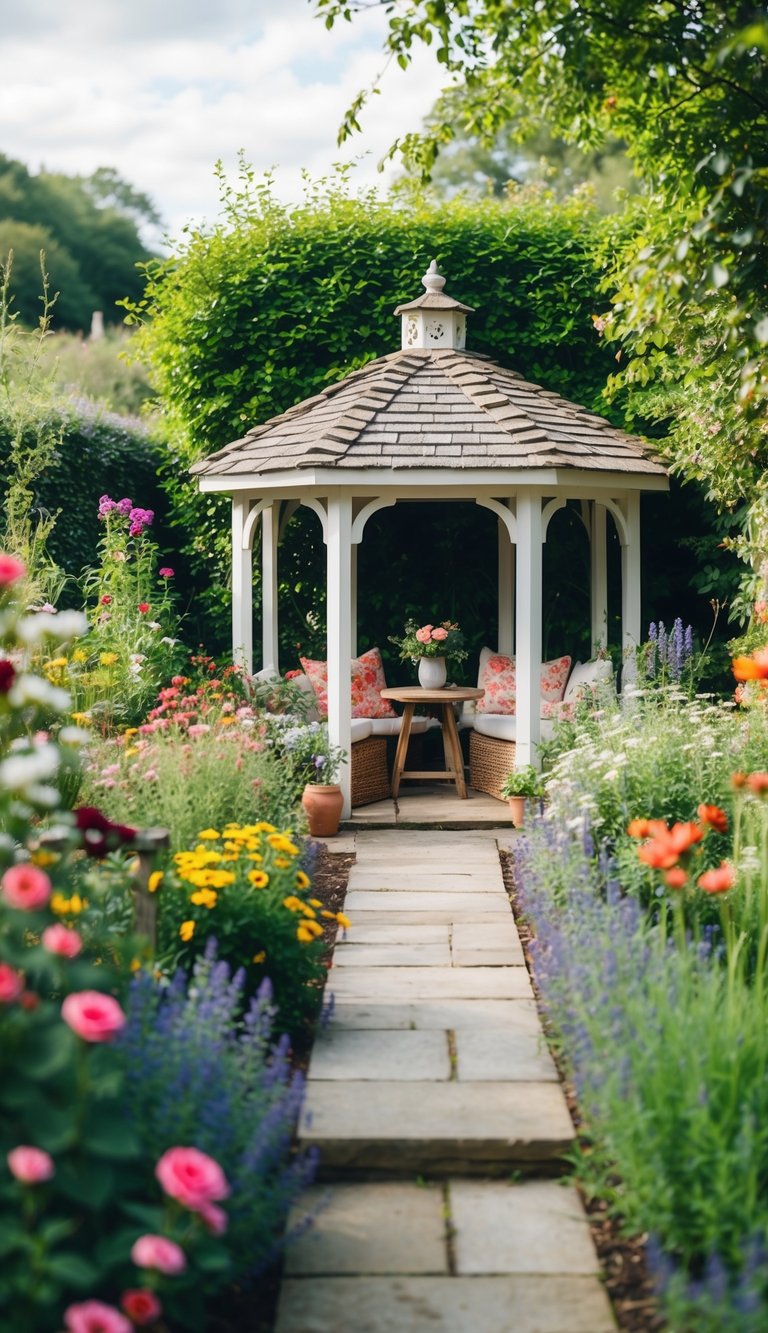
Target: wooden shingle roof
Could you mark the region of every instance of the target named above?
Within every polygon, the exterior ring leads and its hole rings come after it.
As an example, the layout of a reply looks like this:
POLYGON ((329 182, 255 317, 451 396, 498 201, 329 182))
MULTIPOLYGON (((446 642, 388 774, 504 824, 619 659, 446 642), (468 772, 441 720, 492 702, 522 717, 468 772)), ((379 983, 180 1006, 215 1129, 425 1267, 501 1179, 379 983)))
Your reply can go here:
POLYGON ((509 469, 553 468, 665 476, 665 469, 644 440, 619 430, 606 421, 482 355, 461 350, 416 348, 398 351, 374 361, 193 465, 193 474, 227 477, 316 468, 388 470, 427 469, 509 469))

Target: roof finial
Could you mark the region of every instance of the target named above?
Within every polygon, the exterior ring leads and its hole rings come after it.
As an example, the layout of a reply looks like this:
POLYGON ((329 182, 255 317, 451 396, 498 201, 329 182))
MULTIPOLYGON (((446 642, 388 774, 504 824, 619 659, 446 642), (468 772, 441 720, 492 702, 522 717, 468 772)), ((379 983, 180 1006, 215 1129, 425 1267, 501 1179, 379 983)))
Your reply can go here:
POLYGON ((432 260, 426 273, 422 279, 422 284, 428 292, 440 293, 445 286, 446 281, 445 277, 440 274, 436 261, 432 260))

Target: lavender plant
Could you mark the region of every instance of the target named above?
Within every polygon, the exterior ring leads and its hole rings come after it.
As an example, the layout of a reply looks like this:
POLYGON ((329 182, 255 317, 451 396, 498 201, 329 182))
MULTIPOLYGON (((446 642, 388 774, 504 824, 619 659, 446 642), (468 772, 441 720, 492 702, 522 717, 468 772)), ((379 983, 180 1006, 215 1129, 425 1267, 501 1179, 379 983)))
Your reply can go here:
POLYGON ((145 1148, 159 1154, 176 1143, 190 1144, 216 1157, 233 1189, 226 1209, 230 1220, 227 1242, 234 1265, 232 1276, 239 1281, 256 1275, 277 1257, 284 1242, 284 1226, 291 1205, 313 1177, 316 1162, 312 1153, 290 1154, 291 1142, 304 1094, 304 1078, 291 1068, 288 1040, 283 1036, 274 1045, 271 1038, 274 1015, 271 986, 266 979, 243 1012, 244 970, 232 971, 227 963, 217 959, 216 941, 209 940, 204 953, 196 959, 190 982, 181 971, 166 985, 146 971, 135 976, 127 1001, 127 1020, 118 1048, 126 1077, 126 1098, 130 1119, 145 1148))

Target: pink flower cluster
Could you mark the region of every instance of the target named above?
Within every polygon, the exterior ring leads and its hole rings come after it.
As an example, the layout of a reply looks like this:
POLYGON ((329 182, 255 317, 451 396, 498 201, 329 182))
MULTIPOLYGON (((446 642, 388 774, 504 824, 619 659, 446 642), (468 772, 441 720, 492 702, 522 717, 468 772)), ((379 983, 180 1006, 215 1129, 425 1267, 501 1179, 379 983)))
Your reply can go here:
POLYGON ((0 588, 4 588, 8 587, 19 580, 26 575, 26 567, 22 561, 11 555, 0 552, 0 588))
POLYGON ((6 963, 0 962, 0 1004, 11 1004, 20 998, 24 990, 24 976, 6 963))
POLYGON ((133 509, 133 503, 128 497, 116 502, 105 494, 99 498, 98 517, 104 520, 111 512, 116 512, 123 517, 128 517, 133 509))
POLYGON ((61 1009, 61 1017, 73 1031, 85 1041, 93 1043, 101 1043, 112 1039, 125 1025, 126 1018, 121 1006, 113 997, 98 991, 71 992, 63 1001, 61 1009))
POLYGON ((152 525, 154 518, 154 511, 138 507, 133 507, 128 516, 130 525, 129 528, 129 535, 133 537, 140 536, 144 530, 152 525))
POLYGON ((99 498, 98 515, 99 519, 104 520, 111 514, 116 513, 129 521, 129 536, 140 536, 144 530, 152 525, 154 518, 154 511, 133 505, 132 501, 127 497, 117 502, 105 494, 99 498))
POLYGON ((10 907, 18 910, 35 911, 45 906, 51 896, 52 886, 50 879, 42 870, 30 863, 20 863, 7 869, 0 880, 0 886, 6 902, 10 907))
POLYGON ((415 636, 418 641, 423 644, 427 644, 431 641, 441 642, 446 640, 448 636, 448 630, 442 626, 434 627, 430 624, 422 627, 417 630, 415 636))

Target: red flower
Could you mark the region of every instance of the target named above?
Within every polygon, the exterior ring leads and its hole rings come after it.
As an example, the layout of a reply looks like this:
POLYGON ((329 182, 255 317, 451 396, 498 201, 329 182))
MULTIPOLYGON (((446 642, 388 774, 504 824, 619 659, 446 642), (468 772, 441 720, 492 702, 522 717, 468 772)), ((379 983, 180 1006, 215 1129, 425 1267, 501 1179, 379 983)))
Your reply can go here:
POLYGON ((768 789, 768 772, 761 771, 750 774, 746 776, 746 784, 754 794, 763 795, 768 789))
POLYGON ((156 1322, 162 1314, 162 1305, 154 1293, 146 1288, 127 1289, 121 1296, 120 1301, 123 1310, 137 1326, 142 1327, 156 1322))
POLYGON ((718 868, 712 869, 701 875, 698 880, 699 887, 704 891, 711 894, 726 892, 732 888, 735 882, 735 873, 733 868, 728 862, 722 862, 718 868))
POLYGON ((83 834, 83 847, 89 857, 102 858, 109 852, 133 841, 136 836, 136 829, 113 823, 96 808, 86 806, 77 808, 74 812, 76 828, 83 834))
POLYGON ((145 614, 150 611, 150 604, 143 602, 138 604, 138 609, 140 613, 145 614))
POLYGON ((712 828, 717 832, 724 833, 728 830, 728 818, 725 812, 719 807, 703 803, 698 806, 697 813, 699 820, 704 824, 712 828))
POLYGON ((659 821, 652 821, 651 826, 654 835, 652 839, 637 850, 639 859, 654 869, 668 869, 673 867, 681 856, 702 839, 703 831, 700 826, 691 821, 683 823, 678 822, 670 828, 659 821))
POLYGON ((664 880, 669 887, 675 889, 680 889, 684 888, 687 882, 687 873, 681 866, 675 866, 666 871, 664 875, 664 880))
POLYGON ((105 594, 101 597, 100 601, 102 605, 107 605, 111 604, 113 599, 111 595, 105 594))
POLYGON ((12 663, 6 659, 0 659, 0 694, 7 694, 13 684, 16 674, 15 669, 12 663))

